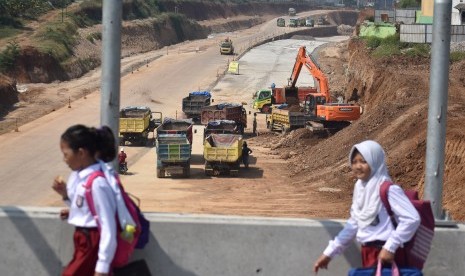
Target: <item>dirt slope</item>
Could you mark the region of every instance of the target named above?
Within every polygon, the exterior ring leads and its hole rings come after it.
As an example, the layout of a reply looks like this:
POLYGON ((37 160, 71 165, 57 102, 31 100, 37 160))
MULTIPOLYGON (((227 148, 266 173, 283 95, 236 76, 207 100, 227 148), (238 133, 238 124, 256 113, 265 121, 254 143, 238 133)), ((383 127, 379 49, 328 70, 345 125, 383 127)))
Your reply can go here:
MULTIPOLYGON (((289 176, 292 180, 292 185, 296 185, 310 191, 318 191, 323 201, 332 202, 337 206, 343 205, 343 209, 322 211, 322 216, 344 217, 348 215, 354 180, 351 176, 348 164, 348 153, 352 145, 366 139, 378 140, 386 150, 389 169, 392 177, 405 188, 418 190, 422 196, 424 188, 428 93, 429 93, 429 59, 407 58, 389 58, 378 60, 371 58, 363 43, 357 40, 330 46, 320 50, 319 61, 329 77, 331 90, 346 92, 346 98, 354 94, 364 109, 364 113, 360 119, 345 129, 328 138, 316 138, 303 129, 292 132, 284 137, 275 137, 270 144, 269 137, 256 137, 277 150, 282 157, 289 160, 289 176), (346 75, 343 68, 348 68, 346 75)), ((465 213, 461 207, 464 203, 465 189, 462 184, 465 180, 464 168, 465 152, 465 136, 463 132, 465 128, 465 97, 463 93, 465 82, 463 75, 465 67, 465 60, 451 66, 449 96, 443 203, 444 208, 449 211, 455 220, 465 221, 465 213)))

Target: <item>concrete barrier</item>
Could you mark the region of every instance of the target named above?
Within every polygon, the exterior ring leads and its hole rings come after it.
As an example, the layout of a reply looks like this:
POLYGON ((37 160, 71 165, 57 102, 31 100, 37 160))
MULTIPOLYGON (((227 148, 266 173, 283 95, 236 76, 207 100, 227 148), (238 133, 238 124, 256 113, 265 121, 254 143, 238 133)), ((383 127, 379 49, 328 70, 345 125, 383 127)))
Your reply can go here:
MULTIPOLYGON (((147 218, 151 221, 151 240, 146 248, 135 253, 134 259, 145 258, 153 275, 187 276, 200 275, 205 276, 236 275, 312 275, 313 264, 332 237, 342 228, 344 221, 338 220, 285 219, 277 218, 166 214, 146 213, 147 218)), ((3 206, 0 212, 0 275, 59 275, 62 268, 71 258, 73 228, 66 223, 58 219, 59 208, 26 208, 3 206)), ((425 275, 462 275, 465 270, 465 226, 461 224, 454 228, 437 229, 432 249, 425 270, 425 275)), ((331 262, 328 271, 323 271, 317 275, 345 275, 350 267, 360 266, 360 249, 354 242, 344 254, 331 262)))

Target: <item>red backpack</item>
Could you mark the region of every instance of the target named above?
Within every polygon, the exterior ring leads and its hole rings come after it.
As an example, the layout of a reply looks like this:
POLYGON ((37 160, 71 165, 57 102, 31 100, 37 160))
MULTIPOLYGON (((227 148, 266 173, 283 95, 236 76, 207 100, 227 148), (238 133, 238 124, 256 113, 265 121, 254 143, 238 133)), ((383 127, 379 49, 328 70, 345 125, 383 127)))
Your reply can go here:
MULTIPOLYGON (((122 234, 123 230, 120 225, 117 214, 115 214, 116 219, 117 231, 117 246, 114 257, 112 263, 112 267, 118 268, 123 266, 127 264, 136 246, 141 235, 141 223, 138 214, 138 209, 134 202, 130 198, 124 190, 118 178, 118 185, 121 190, 124 201, 127 208, 136 225, 135 231, 133 235, 133 238, 129 240, 124 238, 122 234)), ((97 223, 100 232, 100 224, 96 213, 95 206, 92 195, 92 185, 95 178, 100 177, 106 177, 102 171, 96 171, 90 175, 85 185, 85 197, 92 215, 95 219, 97 223)))
MULTIPOLYGON (((431 207, 430 201, 420 200, 416 191, 408 190, 404 190, 404 192, 420 215, 421 222, 416 232, 410 241, 403 245, 406 255, 408 265, 420 269, 422 269, 429 253, 434 235, 435 222, 431 207)), ((380 192, 380 198, 388 213, 395 228, 398 226, 388 200, 388 193, 389 187, 394 183, 386 181, 381 185, 380 192)))

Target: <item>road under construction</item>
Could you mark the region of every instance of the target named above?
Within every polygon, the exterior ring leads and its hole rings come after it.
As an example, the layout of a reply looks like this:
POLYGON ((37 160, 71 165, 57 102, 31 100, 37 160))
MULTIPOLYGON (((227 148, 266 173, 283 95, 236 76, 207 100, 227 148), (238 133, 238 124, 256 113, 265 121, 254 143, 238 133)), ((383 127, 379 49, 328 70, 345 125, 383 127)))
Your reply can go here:
MULTIPOLYGON (((151 222, 151 241, 146 249, 135 255, 148 261, 152 273, 162 275, 308 275, 312 268, 312 261, 317 258, 329 239, 342 228, 343 221, 333 220, 289 219, 160 213, 147 212, 147 216, 151 222)), ((11 133, 0 137, 3 152, 2 161, 6 186, 1 196, 2 208, 0 230, 3 234, 0 241, 4 249, 0 254, 3 263, 0 267, 0 274, 47 275, 58 275, 63 264, 71 257, 71 227, 58 220, 58 207, 61 201, 53 199, 53 193, 49 188, 51 181, 56 174, 66 175, 68 171, 61 162, 57 142, 59 135, 71 122, 92 124, 99 115, 93 110, 98 109, 99 95, 95 93, 85 98, 72 103, 73 108, 63 108, 22 127, 20 133, 11 133), (16 144, 21 144, 25 154, 17 155, 16 144), (18 207, 22 205, 42 207, 18 207)), ((169 55, 160 59, 161 63, 150 64, 150 69, 145 69, 122 80, 122 105, 136 104, 143 100, 151 103, 165 114, 177 117, 180 100, 190 88, 215 83, 211 90, 218 101, 250 101, 253 91, 258 87, 266 87, 280 79, 284 85, 290 73, 296 52, 300 46, 306 46, 309 51, 329 41, 338 41, 344 37, 333 37, 302 40, 279 40, 254 48, 238 59, 240 66, 239 74, 228 74, 218 77, 218 68, 223 68, 226 58, 207 60, 198 53, 186 53, 193 63, 178 83, 152 83, 153 72, 178 75, 177 69, 185 65, 185 61, 179 62, 169 55), (192 68, 208 68, 208 77, 192 68), (150 94, 163 89, 174 92, 170 94, 150 94)), ((185 183, 191 181, 193 185, 212 180, 203 178, 199 162, 191 180, 165 179, 155 182, 154 151, 149 147, 128 147, 132 175, 124 176, 122 180, 146 202, 156 194, 169 200, 167 186, 171 189, 186 189, 185 183)), ((459 224, 456 228, 438 229, 425 271, 426 275, 460 275, 465 269, 464 264, 460 258, 465 252, 464 226, 459 224), (452 247, 455 251, 454 257, 447 254, 452 247)), ((359 263, 359 247, 353 243, 345 254, 333 262, 330 271, 323 271, 320 275, 340 275, 359 263)), ((199 126, 194 141, 193 154, 201 154, 202 132, 199 126)), ((304 76, 298 79, 302 85, 313 85, 312 79, 304 76)), ((147 203, 147 211, 159 209, 160 205, 147 203)), ((247 41, 247 37, 237 37, 239 41, 247 41)), ((223 180, 217 180, 215 185, 220 185, 223 180)), ((237 185, 244 181, 238 178, 237 185)))

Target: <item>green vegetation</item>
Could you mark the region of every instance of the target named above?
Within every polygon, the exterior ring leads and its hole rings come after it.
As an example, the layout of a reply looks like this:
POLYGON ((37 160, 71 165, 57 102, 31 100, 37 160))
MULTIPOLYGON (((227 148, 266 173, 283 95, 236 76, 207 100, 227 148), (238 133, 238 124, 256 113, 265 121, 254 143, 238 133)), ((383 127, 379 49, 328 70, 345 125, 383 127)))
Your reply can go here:
MULTIPOLYGON (((160 13, 158 1, 154 0, 129 0, 127 1, 123 1, 123 10, 122 19, 125 20, 143 19, 151 17, 156 15, 160 13)), ((93 22, 93 24, 100 23, 102 19, 102 0, 86 0, 81 3, 79 7, 80 11, 76 12, 75 15, 82 22, 93 22)), ((90 24, 86 24, 87 26, 90 24)))
POLYGON ((86 39, 93 43, 97 40, 101 40, 102 38, 102 34, 99 32, 95 32, 93 33, 92 33, 88 35, 87 35, 86 39))
POLYGON ((421 1, 413 0, 401 0, 398 5, 400 6, 398 7, 402 9, 409 8, 417 8, 421 6, 421 1))
POLYGON ((18 29, 10 27, 0 27, 0 39, 3 39, 8 37, 12 37, 20 32, 18 29))
POLYGON ((20 48, 19 44, 15 41, 11 42, 9 42, 7 46, 0 54, 0 71, 2 72, 6 72, 14 68, 15 63, 20 53, 20 48))
POLYGON ((399 33, 385 38, 373 37, 375 36, 364 37, 365 42, 368 48, 373 49, 372 55, 378 58, 404 54, 413 57, 429 57, 430 53, 430 44, 424 44, 408 43, 400 42, 400 38, 399 33))
POLYGON ((37 36, 39 43, 37 47, 40 51, 51 55, 56 58, 60 62, 65 60, 72 55, 72 49, 76 40, 77 26, 68 20, 64 22, 50 22, 40 30, 37 36))
POLYGON ((431 46, 428 44, 419 44, 415 43, 417 44, 405 44, 410 46, 410 48, 406 48, 404 52, 406 55, 414 57, 418 57, 418 56, 428 58, 430 55, 431 46))
POLYGON ((50 5, 48 1, 40 0, 2 0, 0 3, 0 18, 8 19, 21 18, 34 19, 45 12, 50 9, 50 5))
POLYGON ((450 55, 450 61, 453 62, 457 62, 465 59, 465 52, 451 52, 450 55))

